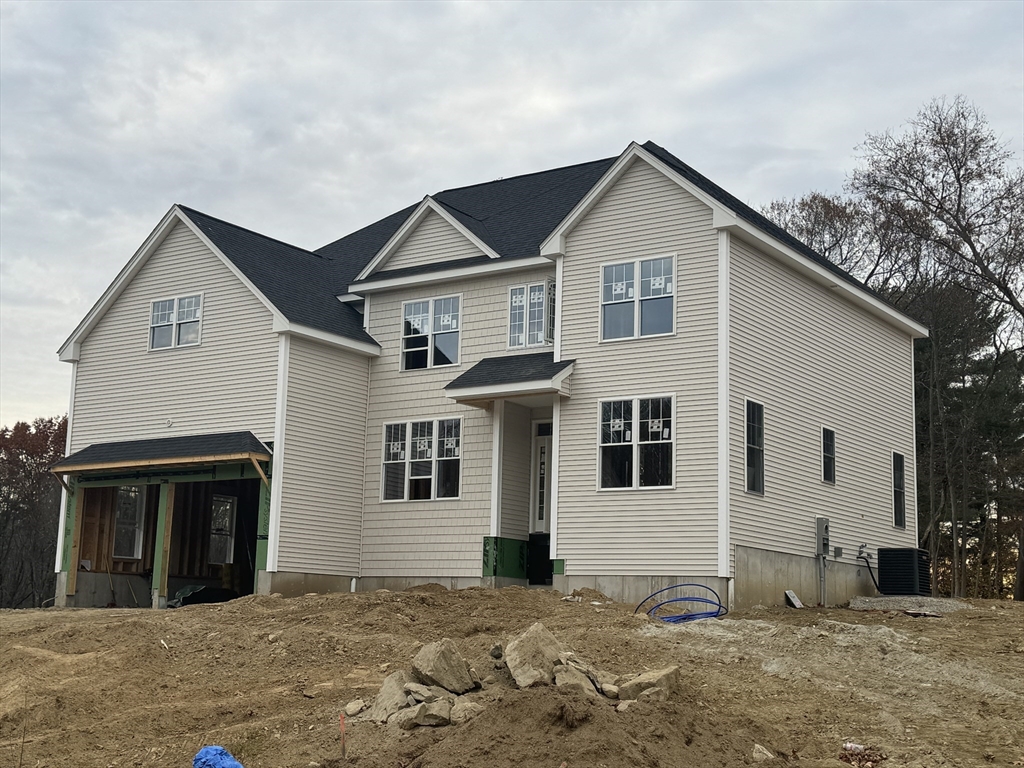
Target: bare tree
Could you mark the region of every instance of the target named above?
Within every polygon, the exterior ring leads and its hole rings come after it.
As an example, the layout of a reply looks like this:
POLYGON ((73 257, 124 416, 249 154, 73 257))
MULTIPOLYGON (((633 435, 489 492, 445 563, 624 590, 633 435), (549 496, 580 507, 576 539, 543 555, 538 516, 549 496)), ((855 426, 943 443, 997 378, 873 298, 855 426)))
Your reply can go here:
POLYGON ((997 137, 978 108, 960 95, 952 100, 937 99, 925 106, 903 131, 869 134, 861 148, 861 167, 854 171, 848 189, 894 222, 902 230, 933 246, 929 251, 949 276, 959 279, 967 288, 984 290, 995 300, 1009 306, 1021 320, 1024 316, 1024 168, 1009 166, 1014 154, 997 137))

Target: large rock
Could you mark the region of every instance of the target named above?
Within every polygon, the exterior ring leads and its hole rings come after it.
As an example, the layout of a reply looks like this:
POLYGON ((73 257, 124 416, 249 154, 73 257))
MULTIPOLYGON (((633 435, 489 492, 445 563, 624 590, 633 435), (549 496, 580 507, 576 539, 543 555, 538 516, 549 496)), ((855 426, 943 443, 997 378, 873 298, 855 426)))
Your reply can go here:
POLYGON ((592 682, 588 676, 578 669, 572 666, 564 665, 555 668, 555 685, 570 690, 576 690, 591 698, 598 698, 598 694, 592 682))
POLYGON ((469 701, 459 698, 452 707, 450 714, 450 719, 452 724, 461 724, 471 719, 479 714, 484 710, 483 706, 475 702, 469 701))
POLYGON ((454 695, 445 689, 438 686, 428 686, 417 683, 406 683, 405 688, 406 692, 414 698, 417 702, 432 703, 440 699, 453 699, 454 695))
POLYGON ((505 650, 505 661, 517 685, 522 689, 535 685, 552 684, 554 677, 554 667, 559 661, 559 655, 568 651, 539 621, 510 642, 505 650))
POLYGON ((408 706, 408 694, 405 689, 406 684, 415 681, 409 672, 402 670, 393 673, 384 680, 381 687, 367 716, 371 720, 380 723, 386 722, 392 715, 408 706))
POLYGON ((681 682, 681 675, 678 665, 667 668, 646 672, 630 680, 619 683, 619 699, 637 699, 641 693, 650 688, 662 688, 669 697, 680 689, 681 682))
POLYGON ((414 707, 404 709, 392 715, 388 721, 388 725, 392 725, 405 730, 412 730, 418 725, 417 721, 425 709, 426 704, 420 704, 414 707))
POLYGON ((416 724, 422 726, 445 726, 450 724, 451 720, 450 716, 452 707, 451 703, 445 699, 441 699, 432 703, 420 705, 422 708, 416 718, 416 724))
POLYGON ((412 663, 413 674, 424 684, 438 686, 459 695, 476 687, 468 662, 463 658, 452 640, 445 638, 440 641, 426 645, 415 656, 412 663))

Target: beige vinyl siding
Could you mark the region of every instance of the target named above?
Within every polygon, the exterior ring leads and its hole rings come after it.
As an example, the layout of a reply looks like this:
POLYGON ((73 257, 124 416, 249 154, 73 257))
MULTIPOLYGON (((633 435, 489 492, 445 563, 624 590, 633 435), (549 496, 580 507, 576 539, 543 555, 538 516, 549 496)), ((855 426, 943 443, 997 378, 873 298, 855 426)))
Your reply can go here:
POLYGON ((503 430, 501 501, 499 535, 503 537, 526 540, 529 534, 530 514, 532 429, 530 409, 511 403, 506 403, 502 421, 503 430))
POLYGON ((717 526, 716 500, 717 242, 710 209, 643 161, 636 161, 568 236, 563 267, 561 357, 576 360, 570 398, 561 400, 558 465, 557 555, 565 559, 566 575, 712 575, 716 574, 717 526), (598 490, 599 400, 675 394, 674 489, 598 490), (599 343, 601 265, 618 261, 664 255, 677 253, 675 292, 676 335, 599 343))
POLYGON ((456 404, 444 396, 444 387, 484 357, 517 353, 507 350, 508 286, 551 276, 553 270, 520 273, 454 282, 445 286, 405 289, 375 296, 370 303, 369 331, 382 347, 381 357, 372 360, 367 429, 366 474, 363 523, 362 576, 481 577, 482 540, 490 531, 490 497, 493 436, 491 410, 456 404), (461 498, 420 502, 381 502, 381 466, 384 423, 456 417, 462 417, 461 498), (401 371, 402 302, 461 294, 460 363, 456 366, 410 371, 401 371))
POLYGON ((484 255, 481 251, 436 212, 430 210, 412 233, 387 260, 380 268, 389 270, 416 266, 443 261, 455 260, 484 255))
POLYGON ((282 476, 282 495, 278 571, 357 576, 359 568, 366 411, 369 358, 295 336, 290 339, 282 476))
POLYGON ((264 440, 273 440, 276 392, 278 336, 272 331, 272 313, 185 224, 178 223, 84 340, 75 385, 71 451, 77 451, 93 443, 248 430, 264 440), (148 351, 151 302, 203 292, 201 346, 148 351))
POLYGON ((879 546, 916 546, 912 345, 909 336, 859 309, 830 291, 734 239, 731 248, 731 322, 730 463, 731 543, 806 556, 815 554, 815 516, 830 517, 831 545, 843 547, 845 561, 854 564, 858 545, 865 542, 872 551, 879 546), (765 493, 762 497, 745 492, 745 397, 764 403, 765 493), (905 456, 907 530, 892 527, 891 453, 895 450, 905 456), (832 486, 821 481, 821 426, 836 430, 836 484, 832 486))

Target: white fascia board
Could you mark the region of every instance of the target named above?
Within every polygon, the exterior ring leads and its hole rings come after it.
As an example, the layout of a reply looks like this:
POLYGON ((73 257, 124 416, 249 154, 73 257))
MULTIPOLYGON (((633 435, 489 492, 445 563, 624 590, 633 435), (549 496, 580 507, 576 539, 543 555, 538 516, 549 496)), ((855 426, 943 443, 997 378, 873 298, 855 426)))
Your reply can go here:
POLYGON ((357 276, 357 281, 367 278, 395 252, 415 230, 426 215, 433 210, 483 253, 493 259, 497 259, 501 256, 468 230, 441 205, 428 195, 423 200, 417 208, 357 276))
POLYGON ((566 378, 571 375, 574 369, 574 363, 570 363, 569 365, 553 377, 551 380, 552 385, 561 389, 566 378))
POLYGON ((495 273, 519 271, 544 266, 551 266, 553 260, 544 256, 532 256, 515 259, 499 259, 486 263, 426 273, 358 282, 349 286, 350 291, 364 294, 414 286, 421 286, 495 273))
POLYGON ((93 329, 163 241, 181 216, 176 206, 172 206, 82 320, 58 350, 59 359, 64 362, 76 362, 80 359, 81 342, 93 329))
POLYGON ((364 298, 360 295, 352 293, 341 294, 335 297, 342 303, 360 303, 364 298))
POLYGON ((486 400, 540 394, 556 394, 561 392, 561 387, 552 379, 547 379, 499 385, 489 385, 451 390, 444 389, 446 397, 457 402, 472 400, 486 400))
POLYGON ((871 314, 907 333, 913 338, 925 338, 930 335, 927 328, 863 289, 847 281, 801 253, 764 233, 750 223, 733 216, 727 217, 716 217, 714 223, 715 229, 728 231, 742 241, 754 246, 817 283, 824 285, 871 314))
POLYGON ((293 323, 284 318, 279 319, 275 317, 273 325, 273 331, 280 334, 287 334, 312 340, 370 357, 377 357, 382 353, 379 346, 355 340, 336 334, 293 323))

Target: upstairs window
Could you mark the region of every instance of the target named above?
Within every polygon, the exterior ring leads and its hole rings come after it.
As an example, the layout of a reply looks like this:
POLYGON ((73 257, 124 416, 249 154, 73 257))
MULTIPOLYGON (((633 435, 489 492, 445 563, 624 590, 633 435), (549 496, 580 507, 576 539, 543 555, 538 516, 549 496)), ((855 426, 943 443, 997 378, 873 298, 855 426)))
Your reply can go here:
POLYGON ((835 484, 836 480, 836 438, 835 431, 831 429, 823 427, 821 440, 822 450, 822 481, 828 483, 835 484))
POLYGON ((459 498, 461 431, 461 420, 459 418, 385 424, 382 499, 388 501, 459 498))
POLYGON ((459 361, 460 297, 454 296, 414 302, 403 303, 403 370, 409 370, 454 365, 459 361))
POLYGON ((540 346, 552 343, 554 336, 555 304, 555 284, 549 281, 532 284, 511 287, 509 297, 509 348, 540 346))
POLYGON ((893 452, 892 457, 892 478, 893 500, 893 525, 898 528, 906 528, 904 455, 893 452))
POLYGON ((156 301, 151 304, 150 350, 199 345, 201 320, 202 294, 176 298, 156 301))
POLYGON ((673 446, 672 423, 673 401, 672 397, 658 397, 605 401, 600 403, 600 465, 599 469, 600 489, 630 488, 663 488, 673 486, 673 446))
POLYGON ((601 340, 609 340, 671 334, 674 330, 673 292, 674 288, 674 256, 640 260, 607 265, 602 267, 601 326, 601 340))
POLYGON ((747 399, 745 408, 746 414, 746 491, 757 494, 764 494, 765 485, 764 462, 764 405, 747 399))

